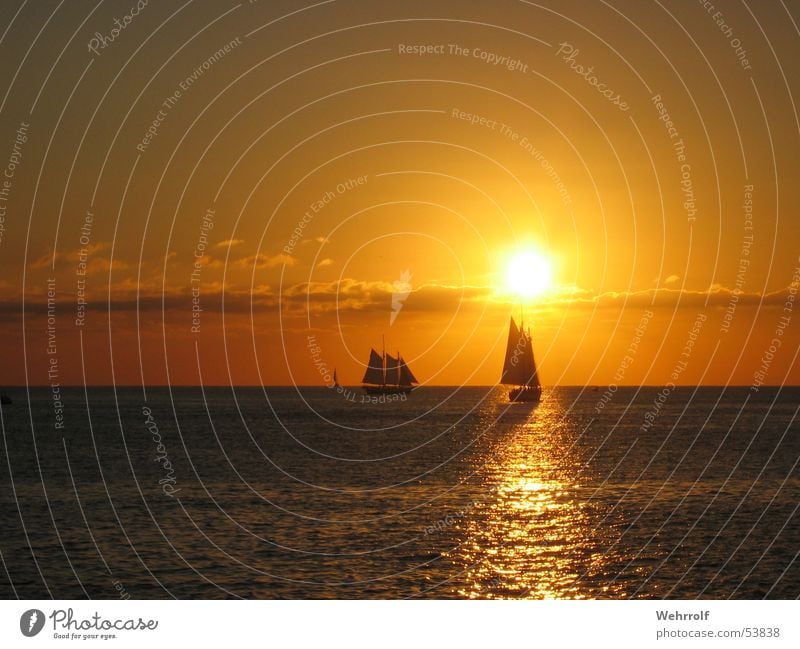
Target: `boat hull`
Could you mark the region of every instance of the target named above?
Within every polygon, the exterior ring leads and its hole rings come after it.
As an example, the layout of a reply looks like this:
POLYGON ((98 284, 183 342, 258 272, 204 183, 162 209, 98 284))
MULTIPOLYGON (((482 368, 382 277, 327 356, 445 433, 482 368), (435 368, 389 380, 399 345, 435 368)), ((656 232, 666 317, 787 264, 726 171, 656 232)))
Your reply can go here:
POLYGON ((518 387, 509 391, 509 400, 512 402, 539 402, 541 395, 541 387, 518 387))
POLYGON ((388 385, 384 386, 365 386, 367 385, 361 387, 366 393, 371 395, 394 394, 407 394, 412 391, 413 387, 409 386, 392 386, 388 385))

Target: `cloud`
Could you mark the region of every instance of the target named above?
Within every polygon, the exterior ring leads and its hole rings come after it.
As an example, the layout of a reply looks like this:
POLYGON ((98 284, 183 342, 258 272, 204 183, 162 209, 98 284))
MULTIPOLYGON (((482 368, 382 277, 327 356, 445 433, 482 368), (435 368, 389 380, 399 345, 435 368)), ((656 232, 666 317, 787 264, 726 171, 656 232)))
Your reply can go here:
MULTIPOLYGON (((110 243, 104 242, 88 245, 84 248, 58 252, 47 252, 42 255, 29 264, 28 269, 46 269, 54 267, 62 267, 70 264, 77 265, 83 253, 86 257, 87 266, 90 270, 93 262, 101 269, 108 270, 110 260, 104 257, 98 258, 95 254, 110 248, 110 243)), ((118 258, 113 261, 114 268, 122 268, 128 265, 118 258)))
POLYGON ((55 256, 51 253, 46 253, 41 256, 29 264, 29 269, 40 269, 49 268, 52 266, 64 261, 65 257, 62 253, 55 253, 55 256))
POLYGON ((678 282, 681 278, 677 275, 673 274, 665 278, 663 283, 666 285, 671 284, 678 282))
MULTIPOLYGON (((204 311, 257 312, 280 309, 287 316, 306 314, 308 310, 316 314, 352 311, 390 314, 393 282, 344 279, 328 282, 302 282, 277 290, 266 284, 260 284, 253 288, 236 288, 218 283, 204 282, 201 288, 201 302, 204 311)), ((564 286, 558 293, 538 302, 534 308, 541 310, 612 308, 701 308, 726 306, 734 300, 739 304, 764 307, 781 306, 786 300, 788 287, 767 294, 747 293, 716 284, 705 290, 695 290, 662 288, 633 291, 595 293, 576 286, 564 286)), ((508 297, 498 295, 492 287, 430 283, 413 288, 404 304, 404 313, 452 313, 457 309, 491 309, 510 304, 508 297)), ((185 310, 191 307, 191 293, 187 287, 161 292, 160 279, 138 284, 130 277, 114 283, 111 289, 111 311, 158 311, 185 310)), ((44 291, 25 293, 26 313, 45 313, 47 304, 44 291)), ((90 296, 89 310, 105 311, 109 309, 108 291, 103 289, 90 296)), ((14 316, 21 312, 21 295, 0 301, 0 313, 14 316)), ((68 311, 74 308, 74 296, 60 291, 58 297, 59 308, 68 311)), ((266 257, 257 263, 278 263, 275 257, 266 257)), ((255 256, 246 262, 254 264, 255 256)))
POLYGON ((288 287, 282 292, 281 297, 284 303, 308 303, 317 308, 326 308, 331 305, 335 307, 337 303, 342 307, 347 308, 362 309, 382 302, 391 294, 391 283, 376 281, 365 281, 346 278, 330 282, 303 282, 288 287))
POLYGON ((324 258, 326 259, 322 259, 317 265, 317 268, 320 268, 332 265, 334 263, 333 259, 329 258, 324 258))
POLYGON ((204 255, 203 257, 195 259, 195 263, 202 267, 213 268, 217 269, 223 267, 224 265, 223 261, 209 255, 204 255))
POLYGON ((236 246, 246 242, 242 239, 229 239, 217 243, 215 246, 217 248, 228 248, 236 246))
POLYGON ((240 259, 236 263, 240 266, 246 268, 250 268, 255 265, 255 267, 261 269, 266 268, 270 268, 281 265, 293 266, 297 263, 296 259, 288 254, 280 253, 276 255, 270 256, 260 253, 240 259))
MULTIPOLYGON (((293 304, 319 312, 330 311, 369 310, 390 312, 392 296, 396 289, 395 282, 358 280, 351 278, 327 282, 309 282, 296 284, 285 289, 281 294, 281 303, 284 308, 291 308, 293 304)), ((485 286, 453 286, 435 283, 428 283, 411 290, 403 306, 409 311, 428 312, 451 311, 456 308, 462 308, 469 303, 483 305, 492 298, 493 290, 485 286)))
POLYGON ((646 307, 707 307, 726 306, 734 299, 739 304, 761 305, 765 306, 783 304, 789 287, 765 294, 745 292, 714 283, 707 290, 699 290, 663 288, 652 288, 638 291, 606 292, 599 294, 586 294, 565 298, 554 299, 549 303, 576 306, 584 305, 602 307, 641 306, 646 307))

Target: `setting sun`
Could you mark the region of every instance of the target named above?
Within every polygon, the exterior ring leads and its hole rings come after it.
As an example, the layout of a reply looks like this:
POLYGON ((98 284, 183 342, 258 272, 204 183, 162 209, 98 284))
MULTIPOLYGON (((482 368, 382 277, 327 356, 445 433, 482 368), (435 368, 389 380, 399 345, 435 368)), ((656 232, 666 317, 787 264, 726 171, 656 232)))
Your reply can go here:
POLYGON ((532 250, 515 253, 508 262, 505 279, 508 291, 524 298, 530 298, 538 296, 545 292, 551 287, 552 277, 552 270, 550 261, 540 253, 532 250))

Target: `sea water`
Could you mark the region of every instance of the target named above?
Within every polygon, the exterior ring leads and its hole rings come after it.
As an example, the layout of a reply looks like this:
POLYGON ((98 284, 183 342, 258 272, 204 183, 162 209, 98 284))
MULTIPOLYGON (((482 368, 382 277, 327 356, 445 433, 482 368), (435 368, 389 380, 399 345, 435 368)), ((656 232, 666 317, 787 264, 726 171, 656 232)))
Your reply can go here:
POLYGON ((600 388, 545 388, 540 404, 509 404, 503 388, 419 388, 403 400, 363 401, 326 388, 152 388, 63 388, 63 428, 57 428, 49 388, 9 389, 15 404, 2 407, 2 516, 0 594, 7 598, 168 598, 797 598, 800 594, 800 470, 800 428, 797 417, 800 389, 677 388, 663 399, 659 387, 621 388, 609 396, 600 388))

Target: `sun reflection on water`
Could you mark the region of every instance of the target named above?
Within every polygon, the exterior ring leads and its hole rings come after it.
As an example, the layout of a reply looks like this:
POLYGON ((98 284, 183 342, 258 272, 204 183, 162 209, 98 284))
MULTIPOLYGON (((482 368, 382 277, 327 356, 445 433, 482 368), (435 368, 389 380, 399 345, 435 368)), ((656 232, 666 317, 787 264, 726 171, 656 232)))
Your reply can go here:
POLYGON ((462 571, 464 587, 457 594, 469 598, 494 598, 575 599, 610 595, 586 586, 587 576, 604 571, 607 560, 603 551, 610 543, 608 531, 599 522, 600 516, 597 510, 583 499, 580 487, 581 458, 571 449, 577 434, 570 427, 562 405, 556 398, 544 399, 535 410, 511 412, 515 420, 505 428, 499 423, 500 435, 496 449, 482 471, 482 493, 461 523, 458 535, 461 542, 447 555, 462 571))

